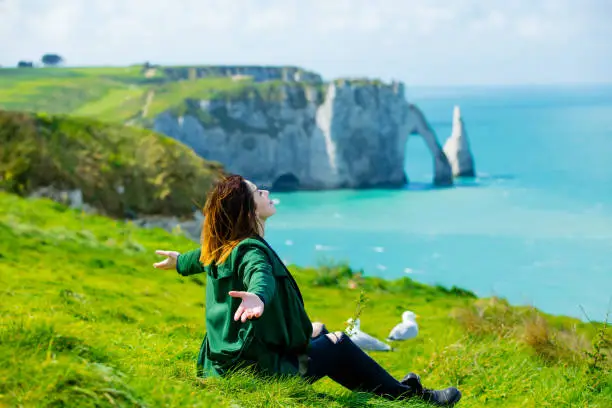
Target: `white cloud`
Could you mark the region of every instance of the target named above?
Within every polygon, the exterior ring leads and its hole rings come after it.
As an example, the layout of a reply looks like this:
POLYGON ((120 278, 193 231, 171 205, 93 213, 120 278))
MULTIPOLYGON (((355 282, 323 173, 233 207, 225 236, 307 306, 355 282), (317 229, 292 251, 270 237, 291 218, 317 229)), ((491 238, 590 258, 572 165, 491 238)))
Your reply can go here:
POLYGON ((452 0, 310 0, 243 0, 239 2, 223 0, 16 0, 0 0, 0 64, 13 65, 18 59, 38 59, 44 52, 60 52, 72 64, 126 64, 147 60, 163 63, 244 63, 297 64, 323 72, 326 76, 363 75, 400 78, 410 83, 462 82, 527 82, 570 80, 583 72, 596 73, 598 80, 612 80, 612 48, 600 38, 612 38, 612 3, 601 0, 452 0), (584 58, 583 44, 597 44, 597 54, 584 58), (556 65, 554 75, 545 75, 544 67, 554 61, 556 65), (514 73, 508 66, 510 60, 517 68, 514 73))

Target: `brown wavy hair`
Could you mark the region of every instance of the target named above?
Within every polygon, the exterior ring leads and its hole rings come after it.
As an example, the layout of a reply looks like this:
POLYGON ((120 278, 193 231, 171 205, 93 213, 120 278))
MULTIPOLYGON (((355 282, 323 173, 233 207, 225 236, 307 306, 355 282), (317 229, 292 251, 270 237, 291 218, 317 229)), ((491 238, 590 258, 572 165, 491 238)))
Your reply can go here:
POLYGON ((243 177, 239 175, 230 175, 219 181, 208 195, 203 211, 204 217, 202 236, 202 247, 200 260, 205 266, 214 263, 219 264, 225 261, 235 246, 244 239, 258 235, 260 230, 260 224, 255 212, 255 204, 253 193, 243 177))

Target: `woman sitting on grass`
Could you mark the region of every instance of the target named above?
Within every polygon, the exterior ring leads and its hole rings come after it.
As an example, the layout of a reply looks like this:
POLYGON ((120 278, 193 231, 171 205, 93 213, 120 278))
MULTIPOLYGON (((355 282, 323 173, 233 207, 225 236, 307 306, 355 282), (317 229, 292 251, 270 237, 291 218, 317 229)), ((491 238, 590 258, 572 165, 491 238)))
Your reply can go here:
POLYGON ((417 375, 411 372, 401 381, 396 380, 341 332, 329 333, 322 324, 312 324, 305 310, 302 296, 296 282, 276 253, 263 238, 265 220, 277 212, 267 191, 258 189, 254 184, 234 174, 219 182, 210 193, 204 208, 204 221, 202 235, 202 247, 183 254, 173 251, 157 251, 158 255, 167 257, 153 266, 160 269, 175 269, 184 276, 205 272, 207 276, 206 293, 206 332, 198 358, 198 377, 222 376, 229 371, 248 366, 254 367, 260 374, 298 375, 311 383, 327 376, 348 389, 369 392, 391 399, 405 399, 416 397, 441 405, 452 405, 460 399, 461 393, 453 386, 440 391, 423 388, 417 375))

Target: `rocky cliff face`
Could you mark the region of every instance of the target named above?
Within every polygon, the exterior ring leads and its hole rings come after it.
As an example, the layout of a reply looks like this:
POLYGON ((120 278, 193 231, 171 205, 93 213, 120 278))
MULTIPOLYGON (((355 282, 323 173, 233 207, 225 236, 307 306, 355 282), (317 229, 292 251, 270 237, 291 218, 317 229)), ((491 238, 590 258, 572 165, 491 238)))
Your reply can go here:
POLYGON ((383 84, 378 82, 339 80, 326 85, 290 83, 245 88, 242 92, 213 100, 188 100, 178 114, 168 110, 154 118, 154 129, 179 140, 190 146, 202 157, 222 163, 229 172, 241 174, 258 184, 277 190, 383 187, 397 187, 406 184, 407 180, 404 170, 404 155, 407 138, 410 134, 421 134, 432 152, 435 170, 434 183, 441 185, 452 184, 452 176, 449 164, 431 128, 418 108, 406 102, 402 83, 383 84))

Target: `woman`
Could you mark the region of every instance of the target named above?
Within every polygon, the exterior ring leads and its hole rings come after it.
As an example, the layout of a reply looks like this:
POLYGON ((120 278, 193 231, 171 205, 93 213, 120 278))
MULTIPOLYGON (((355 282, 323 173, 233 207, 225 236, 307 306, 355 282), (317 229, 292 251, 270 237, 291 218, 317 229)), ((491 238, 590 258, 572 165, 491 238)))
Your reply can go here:
POLYGON ((259 373, 274 375, 298 375, 311 382, 327 376, 349 389, 370 392, 392 399, 417 397, 441 405, 452 405, 460 399, 460 393, 455 387, 437 391, 423 388, 417 375, 410 372, 402 381, 396 380, 341 332, 329 333, 322 324, 311 324, 298 285, 277 254, 263 238, 265 221, 277 212, 268 191, 258 189, 254 184, 237 175, 232 175, 217 183, 209 195, 205 206, 201 248, 182 254, 175 251, 156 251, 158 255, 166 256, 166 260, 153 264, 158 269, 175 269, 183 276, 206 272, 206 332, 198 358, 198 376, 221 376, 232 370, 248 366, 254 367, 259 373))

